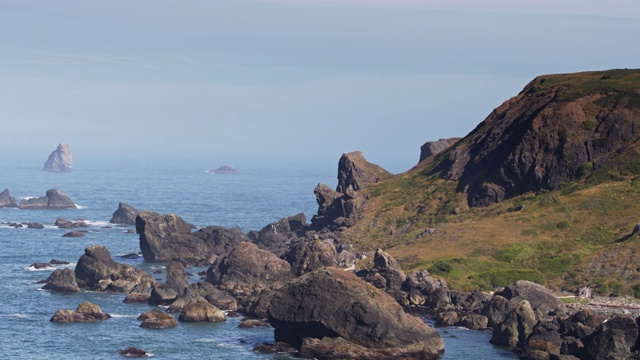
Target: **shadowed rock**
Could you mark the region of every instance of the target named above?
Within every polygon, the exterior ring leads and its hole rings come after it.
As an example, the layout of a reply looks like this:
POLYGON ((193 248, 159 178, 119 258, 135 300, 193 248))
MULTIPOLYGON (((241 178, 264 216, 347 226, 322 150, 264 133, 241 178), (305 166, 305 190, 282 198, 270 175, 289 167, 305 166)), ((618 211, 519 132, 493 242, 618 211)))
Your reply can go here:
POLYGON ((140 212, 133 207, 123 202, 120 202, 116 211, 112 215, 112 217, 109 222, 114 224, 118 224, 135 225, 136 221, 135 220, 139 213, 140 212))
POLYGON ((62 172, 68 172, 72 170, 73 164, 73 160, 71 151, 66 143, 60 143, 56 149, 49 156, 43 167, 43 171, 62 172))
POLYGON ((80 257, 76 266, 75 271, 76 280, 81 289, 104 291, 127 292, 131 291, 136 285, 141 284, 150 287, 154 282, 152 277, 142 270, 134 268, 128 265, 120 264, 114 261, 111 257, 110 253, 104 245, 98 246, 91 246, 85 249, 85 254, 80 257))
POLYGON ((292 216, 287 217, 279 220, 264 227, 259 231, 253 231, 249 232, 248 236, 250 240, 261 248, 268 250, 279 256, 283 254, 290 246, 292 242, 298 241, 297 232, 302 229, 306 222, 306 217, 303 212, 292 216))
POLYGON ((111 315, 102 312, 99 306, 96 305, 89 302, 82 302, 75 311, 69 310, 58 310, 50 320, 52 322, 91 322, 105 320, 111 318, 111 315))
POLYGON ((136 320, 142 320, 140 327, 144 328, 153 329, 163 329, 177 326, 177 321, 175 317, 169 314, 164 313, 157 309, 153 309, 140 315, 136 320))
POLYGON ((456 143, 461 138, 449 138, 445 139, 440 139, 436 141, 429 141, 422 145, 420 149, 420 154, 419 163, 427 159, 437 155, 446 150, 456 143))
POLYGON ((16 202, 14 197, 10 196, 9 190, 5 189, 4 191, 0 192, 0 208, 14 208, 19 206, 16 202))
POLYGON ((48 189, 44 197, 34 198, 22 200, 19 204, 19 208, 22 209, 77 209, 77 206, 75 204, 68 196, 58 189, 48 189))
POLYGON ((45 289, 65 293, 76 293, 81 291, 81 290, 77 283, 74 271, 70 269, 57 269, 47 278, 46 283, 41 289, 45 289))

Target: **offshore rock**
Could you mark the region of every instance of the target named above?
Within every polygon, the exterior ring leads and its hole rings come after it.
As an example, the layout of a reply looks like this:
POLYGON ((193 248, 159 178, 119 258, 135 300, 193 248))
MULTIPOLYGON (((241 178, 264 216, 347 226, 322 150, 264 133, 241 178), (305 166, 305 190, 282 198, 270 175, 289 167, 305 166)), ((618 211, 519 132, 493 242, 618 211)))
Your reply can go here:
POLYGON ((402 355, 415 358, 424 358, 435 357, 445 348, 442 339, 438 333, 419 318, 404 313, 401 306, 390 296, 382 291, 374 288, 353 274, 339 269, 325 268, 304 275, 291 281, 272 295, 268 314, 270 323, 275 329, 275 341, 287 343, 318 358, 336 358, 331 349, 336 348, 335 344, 344 344, 356 354, 361 354, 351 358, 367 358, 379 353, 379 358, 391 355, 402 355))
POLYGON ((120 202, 116 211, 112 215, 112 217, 109 222, 114 224, 118 224, 135 225, 137 221, 135 220, 139 213, 140 212, 133 207, 123 202, 120 202))
POLYGON ((198 299, 190 302, 185 305, 179 317, 179 321, 188 322, 221 322, 226 321, 225 314, 220 309, 203 299, 198 299))
POLYGON ((77 283, 74 271, 70 269, 57 269, 46 279, 46 283, 41 289, 45 289, 65 293, 76 293, 81 291, 81 290, 77 283))
POLYGON ((136 219, 136 230, 140 238, 140 248, 146 261, 178 261, 185 264, 211 264, 216 258, 229 252, 239 243, 249 239, 238 229, 228 229, 217 226, 210 226, 191 233, 192 226, 175 214, 167 214, 161 215, 155 212, 142 211, 136 219))
POLYGON ((72 170, 73 161, 71 151, 66 143, 61 143, 49 156, 43 167, 43 171, 62 172, 68 172, 72 170))
POLYGON ((56 226, 59 228, 66 229, 75 228, 86 227, 90 226, 87 223, 82 220, 70 221, 61 218, 57 218, 54 224, 56 226))
POLYGON ((19 206, 16 202, 14 197, 10 196, 9 190, 5 189, 4 191, 0 192, 0 208, 14 208, 19 206))
POLYGON ((48 189, 44 197, 34 198, 22 200, 19 204, 19 208, 22 209, 77 209, 77 207, 73 201, 65 194, 61 190, 57 189, 48 189))
POLYGON ((111 314, 103 313, 100 307, 87 301, 80 303, 76 310, 58 310, 50 320, 52 322, 91 322, 105 320, 111 318, 111 314))
POLYGON ((137 285, 141 284, 145 286, 150 287, 154 282, 153 278, 148 274, 142 270, 134 268, 128 265, 120 264, 114 261, 111 257, 110 253, 104 245, 87 247, 84 254, 79 259, 75 269, 76 280, 80 288, 89 290, 123 292, 129 292, 137 285))
POLYGON ((186 289, 189 284, 188 279, 186 275, 184 266, 180 263, 175 261, 171 261, 167 266, 166 275, 166 283, 167 287, 171 288, 179 294, 183 293, 186 289))
POLYGON ((140 315, 136 320, 142 320, 140 327, 144 328, 153 329, 163 329, 177 326, 177 321, 175 317, 169 314, 164 313, 157 309, 153 309, 140 315))
POLYGON ((446 139, 440 139, 436 141, 429 141, 422 145, 420 149, 420 154, 419 163, 427 159, 437 155, 441 153, 449 148, 461 138, 448 138, 446 139))

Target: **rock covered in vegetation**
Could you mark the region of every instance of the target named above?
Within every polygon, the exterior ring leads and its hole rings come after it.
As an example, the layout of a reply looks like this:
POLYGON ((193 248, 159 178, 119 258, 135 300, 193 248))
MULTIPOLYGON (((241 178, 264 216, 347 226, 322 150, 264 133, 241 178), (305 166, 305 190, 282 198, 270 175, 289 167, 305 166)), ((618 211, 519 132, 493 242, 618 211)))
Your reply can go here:
POLYGON ((128 265, 118 263, 113 260, 107 248, 103 245, 86 247, 84 254, 79 259, 75 269, 76 280, 81 289, 104 291, 127 292, 131 291, 136 285, 142 284, 149 287, 154 283, 153 278, 148 274, 142 270, 134 268, 128 265))
POLYGON ((150 329, 162 329, 169 328, 177 326, 177 321, 175 317, 169 314, 167 314, 157 309, 153 309, 140 315, 137 319, 142 321, 140 327, 150 329))
POLYGON ((102 312, 101 307, 86 301, 79 304, 76 310, 58 310, 50 320, 52 322, 89 322, 100 321, 105 320, 111 318, 111 315, 102 312))
POLYGON ((136 220, 135 220, 139 213, 139 211, 132 206, 123 202, 119 202, 118 207, 114 212, 109 222, 113 224, 117 224, 134 225, 136 224, 136 220))
POLYGON ((43 171, 62 172, 68 172, 72 170, 73 164, 73 159, 72 154, 69 147, 66 143, 60 143, 57 147, 49 156, 43 167, 43 171))
POLYGON ((249 239, 238 229, 228 229, 216 226, 207 227, 191 233, 192 226, 175 214, 167 214, 161 215, 155 212, 142 211, 136 219, 136 230, 140 237, 140 248, 146 261, 177 261, 187 264, 210 264, 219 256, 227 254, 236 244, 249 239))
POLYGON ((74 271, 70 269, 57 269, 46 279, 46 283, 41 289, 45 289, 65 293, 76 293, 81 291, 81 290, 77 283, 74 271))
POLYGON ((44 197, 35 198, 31 198, 23 200, 19 203, 19 209, 77 209, 77 207, 73 201, 64 193, 58 189, 48 189, 44 197))
POLYGON ((413 356, 437 356, 444 348, 443 342, 438 333, 419 318, 405 314, 401 307, 393 298, 350 273, 339 269, 325 268, 304 275, 291 281, 272 296, 268 313, 270 322, 275 329, 275 341, 287 343, 309 354, 313 353, 314 357, 329 358, 337 344, 348 348, 361 359, 378 353, 382 356, 409 354, 413 356))
POLYGON ((10 196, 9 190, 7 189, 6 189, 1 192, 0 193, 0 208, 14 208, 19 206, 16 202, 14 197, 10 196))
POLYGON ((449 138, 445 139, 440 139, 436 141, 429 141, 422 145, 420 149, 420 154, 419 163, 427 159, 437 155, 446 150, 456 143, 461 138, 449 138))

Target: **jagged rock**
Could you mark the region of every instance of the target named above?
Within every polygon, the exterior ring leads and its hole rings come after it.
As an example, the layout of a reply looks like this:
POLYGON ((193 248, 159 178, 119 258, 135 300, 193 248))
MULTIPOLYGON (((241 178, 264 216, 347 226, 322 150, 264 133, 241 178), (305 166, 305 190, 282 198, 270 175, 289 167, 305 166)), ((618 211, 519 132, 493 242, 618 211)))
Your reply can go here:
POLYGON ((251 319, 247 318, 242 320, 238 326, 238 328, 262 328, 269 327, 269 324, 261 320, 257 319, 251 319))
POLYGON ((62 172, 68 172, 72 170, 73 161, 71 151, 66 143, 60 143, 57 147, 49 156, 43 167, 43 171, 62 172))
POLYGON ((481 312, 480 313, 488 318, 488 326, 495 327, 504 322, 510 309, 510 302, 505 298, 499 295, 495 295, 490 301, 486 303, 481 312))
POLYGON ((584 309, 575 313, 561 324, 560 331, 562 334, 580 339, 588 337, 595 332, 596 328, 602 324, 605 320, 604 315, 592 311, 588 309, 584 309))
POLYGON ((139 213, 140 212, 130 205, 123 202, 120 202, 116 211, 112 215, 112 217, 109 222, 113 224, 118 224, 135 225, 137 221, 135 220, 139 213))
POLYGON ((191 233, 192 226, 175 214, 169 214, 161 215, 154 212, 142 211, 136 219, 136 230, 140 237, 140 247, 146 261, 177 261, 187 264, 210 264, 219 256, 227 254, 236 244, 249 239, 238 229, 228 229, 216 226, 207 227, 191 233))
POLYGON ((634 347, 638 336, 638 325, 633 317, 626 315, 617 316, 600 325, 592 335, 584 339, 586 359, 593 360, 624 359, 630 358, 632 354, 631 351, 634 347))
POLYGON ((562 336, 558 333, 559 329, 557 325, 554 321, 549 320, 547 321, 541 321, 534 327, 533 331, 526 340, 526 343, 524 347, 525 358, 535 359, 538 358, 548 359, 551 354, 560 354, 563 342, 562 336))
POLYGON ((130 357, 151 357, 151 354, 141 349, 133 347, 129 347, 125 349, 120 351, 119 354, 123 356, 130 357))
POLYGON ((154 282, 152 277, 142 270, 134 268, 128 265, 120 264, 114 261, 111 257, 110 253, 104 245, 87 247, 84 254, 79 259, 75 269, 76 280, 81 289, 104 291, 130 292, 136 285, 141 284, 150 287, 154 282))
POLYGON ((460 326, 473 330, 485 330, 488 326, 488 318, 485 316, 477 314, 471 314, 462 318, 458 324, 460 326))
POLYGON ((189 284, 189 281, 186 275, 184 266, 180 263, 175 261, 171 261, 167 266, 166 275, 166 286, 174 290, 179 294, 183 293, 189 284))
POLYGON ((81 220, 71 221, 66 220, 61 218, 57 218, 54 224, 54 225, 58 227, 58 228, 67 229, 71 228, 88 227, 89 225, 85 222, 81 220))
POLYGON ((16 202, 14 197, 11 197, 8 189, 3 190, 5 191, 0 192, 0 208, 14 208, 19 206, 16 202))
POLYGON ((448 138, 446 139, 440 139, 436 141, 429 141, 422 145, 420 149, 420 154, 419 163, 438 154, 446 150, 456 143, 461 138, 448 138))
POLYGON ((111 318, 111 315, 102 312, 99 306, 86 301, 79 304, 76 310, 58 310, 50 320, 52 322, 89 322, 105 320, 111 318))
POLYGON ((336 259, 337 255, 336 250, 333 244, 329 242, 317 240, 310 241, 302 241, 292 245, 286 253, 281 257, 291 265, 291 270, 295 276, 300 276, 308 272, 325 267, 334 267, 338 264, 336 259))
MULTIPOLYGON (((342 339, 364 349, 371 354, 389 352, 429 356, 434 357, 444 349, 444 344, 438 333, 419 318, 405 314, 401 307, 392 297, 380 290, 375 289, 353 274, 339 269, 325 268, 304 275, 291 281, 272 296, 268 314, 270 323, 275 329, 275 341, 285 342, 303 350, 305 341, 311 341, 315 343, 321 339, 342 339)), ((306 345, 306 349, 316 357, 325 358, 321 350, 315 351, 306 345)), ((319 349, 316 345, 313 349, 319 349)))
POLYGON ((303 212, 293 216, 287 217, 279 220, 266 226, 259 231, 251 231, 248 235, 250 240, 261 248, 268 250, 279 256, 283 254, 290 246, 292 242, 298 240, 296 232, 302 229, 306 222, 306 217, 303 212))
POLYGON ((368 162, 360 151, 348 153, 342 155, 338 165, 338 184, 336 190, 337 192, 345 194, 350 185, 354 191, 358 191, 378 182, 392 175, 377 165, 368 162))
POLYGON ((129 292, 123 302, 128 303, 148 303, 151 293, 151 288, 144 284, 138 284, 129 292))
POLYGON ((163 284, 157 284, 151 288, 151 293, 148 301, 149 305, 169 305, 173 303, 177 299, 179 294, 174 289, 170 288, 163 284))
POLYGON ((203 299, 189 302, 184 307, 179 317, 179 321, 190 322, 219 322, 226 321, 226 318, 224 314, 220 309, 203 299))
POLYGON ((69 269, 57 269, 47 278, 46 283, 42 288, 43 289, 51 290, 64 293, 76 293, 81 291, 80 287, 77 284, 75 274, 73 270, 69 269))
POLYGON ((348 268, 356 264, 357 258, 355 254, 349 250, 344 249, 340 249, 340 250, 337 255, 336 259, 337 263, 338 266, 344 268, 348 268))
POLYGON ((365 278, 365 280, 379 285, 377 287, 389 290, 400 290, 406 278, 406 276, 400 267, 399 263, 392 257, 381 249, 377 249, 374 255, 374 266, 365 278), (378 276, 382 277, 385 280, 381 282, 378 276))
POLYGON ((502 296, 515 304, 519 303, 522 300, 528 300, 532 308, 540 317, 551 313, 566 312, 567 310, 563 302, 559 299, 549 290, 543 286, 529 281, 520 280, 512 285, 507 287, 502 291, 496 294, 502 296))
POLYGON ((58 189, 48 189, 44 197, 26 199, 21 201, 18 206, 21 209, 45 209, 43 208, 52 209, 77 209, 77 206, 75 204, 68 196, 58 189))
POLYGON ((62 235, 64 237, 76 238, 85 236, 85 232, 81 231, 70 231, 72 232, 68 232, 62 235))
POLYGON ((254 244, 247 242, 242 242, 226 256, 218 259, 207 271, 207 281, 219 288, 228 292, 239 301, 249 296, 258 294, 263 291, 280 288, 292 277, 290 264, 268 251, 260 249, 254 244))
POLYGON ((153 309, 140 315, 137 319, 142 321, 140 327, 144 328, 153 329, 163 329, 177 326, 177 321, 174 316, 164 313, 157 309, 153 309))
POLYGON ((260 293, 261 294, 250 296, 244 301, 243 306, 244 315, 254 317, 265 319, 268 317, 268 309, 270 305, 271 296, 273 296, 274 291, 270 290, 265 290, 260 293))
POLYGON ((527 300, 523 300, 518 303, 517 307, 508 313, 503 323, 495 327, 494 328, 490 342, 496 345, 509 347, 512 348, 521 348, 524 344, 528 336, 532 333, 534 328, 538 321, 534 312, 530 304, 527 300))
POLYGON ((455 299, 452 299, 452 303, 453 303, 468 312, 480 313, 485 306, 492 298, 492 296, 486 293, 484 293, 476 289, 475 289, 470 293, 459 293, 455 294, 455 299))
POLYGON ((427 270, 415 270, 410 273, 406 278, 401 288, 403 290, 408 292, 414 289, 418 290, 425 295, 430 295, 440 288, 444 288, 448 290, 448 285, 444 279, 437 279, 433 278, 427 270))

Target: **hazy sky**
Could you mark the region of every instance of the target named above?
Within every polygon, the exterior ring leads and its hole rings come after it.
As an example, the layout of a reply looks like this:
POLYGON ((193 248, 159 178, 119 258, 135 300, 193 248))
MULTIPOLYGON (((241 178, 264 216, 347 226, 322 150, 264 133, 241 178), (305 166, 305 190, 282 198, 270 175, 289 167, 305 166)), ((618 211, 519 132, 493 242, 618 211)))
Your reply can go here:
POLYGON ((361 149, 369 160, 398 173, 417 163, 419 148, 426 140, 465 135, 506 99, 517 94, 529 80, 539 74, 640 67, 640 1, 564 0, 423 1, 415 0, 230 0, 226 1, 164 0, 0 0, 0 103, 2 140, 0 150, 3 156, 42 155, 43 161, 59 142, 68 142, 76 158, 105 154, 126 157, 172 156, 196 159, 208 167, 248 160, 314 161, 336 163, 341 153, 361 149))

